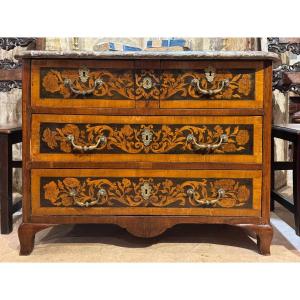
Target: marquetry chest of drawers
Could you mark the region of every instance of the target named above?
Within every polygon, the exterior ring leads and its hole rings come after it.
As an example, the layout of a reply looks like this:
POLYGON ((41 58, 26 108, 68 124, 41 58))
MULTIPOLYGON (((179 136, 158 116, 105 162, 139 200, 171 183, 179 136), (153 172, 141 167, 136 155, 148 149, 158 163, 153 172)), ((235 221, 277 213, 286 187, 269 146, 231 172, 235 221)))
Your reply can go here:
POLYGON ((69 223, 106 223, 117 224, 136 236, 153 238, 178 223, 215 223, 240 225, 256 233, 260 253, 269 255, 272 236, 272 228, 269 223, 271 98, 272 61, 277 58, 275 54, 260 52, 113 52, 62 52, 30 51, 23 54, 23 183, 24 187, 23 208, 23 222, 19 228, 20 254, 27 255, 33 250, 35 233, 50 226, 69 223))

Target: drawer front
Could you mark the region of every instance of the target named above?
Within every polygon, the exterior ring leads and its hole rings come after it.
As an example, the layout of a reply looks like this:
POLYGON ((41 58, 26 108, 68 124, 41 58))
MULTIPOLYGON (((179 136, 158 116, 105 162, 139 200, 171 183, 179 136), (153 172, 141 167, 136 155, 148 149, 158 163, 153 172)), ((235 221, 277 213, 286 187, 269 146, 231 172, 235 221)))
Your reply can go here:
POLYGON ((261 171, 213 170, 130 170, 126 169, 118 170, 103 169, 99 170, 53 169, 33 169, 31 175, 32 185, 32 215, 195 215, 238 216, 261 216, 261 171))
POLYGON ((262 117, 228 116, 195 116, 191 117, 185 116, 93 116, 85 115, 81 116, 73 115, 32 115, 32 138, 31 155, 33 161, 65 161, 82 162, 86 161, 105 162, 138 161, 161 162, 213 162, 262 163, 262 117))
POLYGON ((263 108, 263 62, 238 62, 230 61, 226 62, 206 61, 164 61, 152 63, 123 60, 115 61, 71 60, 32 60, 32 106, 37 107, 115 107, 123 108, 144 107, 155 107, 158 102, 161 108, 263 108))
POLYGON ((237 62, 227 61, 223 62, 207 61, 161 61, 161 69, 162 67, 161 75, 160 108, 263 108, 263 62, 237 62))
POLYGON ((33 60, 32 65, 32 106, 53 107, 119 107, 127 108, 135 107, 135 84, 134 61, 93 61, 89 60, 77 61, 33 60))

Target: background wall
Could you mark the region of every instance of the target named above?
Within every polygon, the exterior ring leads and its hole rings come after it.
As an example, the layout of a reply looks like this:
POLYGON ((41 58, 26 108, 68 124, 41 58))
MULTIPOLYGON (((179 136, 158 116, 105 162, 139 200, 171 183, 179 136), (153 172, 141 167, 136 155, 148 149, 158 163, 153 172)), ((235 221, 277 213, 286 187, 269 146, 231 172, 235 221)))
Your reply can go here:
MULTIPOLYGON (((22 115, 21 102, 22 94, 22 90, 18 88, 15 88, 7 92, 0 92, 0 123, 21 122, 22 115)), ((2 60, 7 59, 15 61, 14 56, 20 53, 26 49, 21 47, 15 47, 14 49, 7 51, 0 48, 0 59, 2 60)), ((20 169, 13 169, 13 184, 14 192, 18 192, 21 193, 22 187, 22 178, 20 169)), ((21 143, 13 146, 13 155, 15 159, 21 159, 22 153, 21 143)))
MULTIPOLYGON (((256 50, 260 48, 260 39, 252 38, 184 38, 187 40, 191 41, 192 50, 256 50)), ((111 38, 108 37, 104 38, 79 38, 79 50, 93 50, 93 48, 96 43, 108 41, 122 42, 137 46, 141 48, 145 48, 147 40, 159 40, 164 38, 111 38)), ((51 38, 47 38, 46 41, 46 46, 45 44, 47 50, 69 50, 73 49, 73 38, 58 38, 55 37, 51 38)))

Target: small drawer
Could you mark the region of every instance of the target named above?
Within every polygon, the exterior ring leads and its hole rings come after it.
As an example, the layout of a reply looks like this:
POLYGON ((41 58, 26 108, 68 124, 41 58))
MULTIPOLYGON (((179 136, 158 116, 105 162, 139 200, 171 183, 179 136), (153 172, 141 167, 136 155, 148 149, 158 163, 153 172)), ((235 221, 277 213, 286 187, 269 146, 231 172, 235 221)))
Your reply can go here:
POLYGON ((221 62, 211 61, 161 61, 161 75, 160 108, 255 108, 263 108, 263 85, 264 71, 262 62, 251 62, 243 61, 226 63, 226 61, 221 62))
POLYGON ((237 170, 213 170, 147 170, 139 169, 133 170, 123 169, 119 170, 103 169, 32 169, 31 174, 32 186, 32 214, 36 216, 46 215, 199 215, 232 216, 261 216, 261 171, 237 170))
POLYGON ((130 108, 135 107, 135 84, 134 61, 126 60, 128 61, 105 60, 101 61, 85 60, 32 60, 32 106, 35 107, 95 107, 130 108))
POLYGON ((31 155, 33 161, 49 161, 92 162, 120 162, 131 161, 164 162, 200 162, 245 163, 262 163, 262 117, 256 116, 249 117, 243 116, 123 116, 60 115, 32 115, 32 132, 31 155))

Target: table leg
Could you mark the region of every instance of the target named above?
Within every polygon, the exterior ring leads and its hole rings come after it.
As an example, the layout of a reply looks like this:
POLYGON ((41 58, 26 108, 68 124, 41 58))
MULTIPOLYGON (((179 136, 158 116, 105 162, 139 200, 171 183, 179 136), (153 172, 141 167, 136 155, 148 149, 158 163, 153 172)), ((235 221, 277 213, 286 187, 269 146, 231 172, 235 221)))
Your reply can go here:
POLYGON ((271 187, 270 204, 270 210, 273 211, 274 211, 275 206, 275 202, 273 198, 272 197, 272 192, 275 188, 275 173, 274 166, 275 152, 275 148, 274 137, 272 134, 271 141, 271 187))
POLYGON ((0 134, 0 153, 1 151, 0 158, 0 190, 1 212, 1 234, 9 234, 12 230, 12 170, 11 166, 12 156, 12 146, 10 141, 8 135, 0 134))
POLYGON ((300 136, 297 136, 297 140, 294 144, 293 155, 294 166, 293 173, 293 190, 294 208, 294 212, 295 224, 296 234, 300 236, 300 194, 299 190, 300 188, 300 136))

